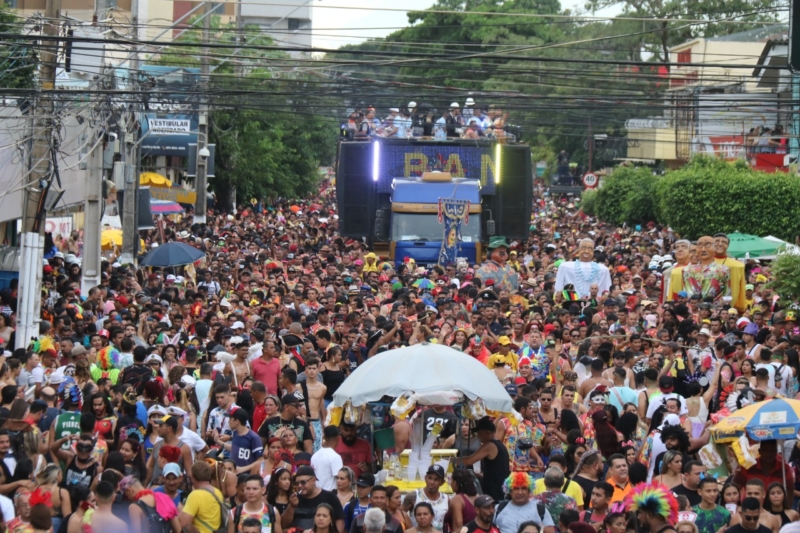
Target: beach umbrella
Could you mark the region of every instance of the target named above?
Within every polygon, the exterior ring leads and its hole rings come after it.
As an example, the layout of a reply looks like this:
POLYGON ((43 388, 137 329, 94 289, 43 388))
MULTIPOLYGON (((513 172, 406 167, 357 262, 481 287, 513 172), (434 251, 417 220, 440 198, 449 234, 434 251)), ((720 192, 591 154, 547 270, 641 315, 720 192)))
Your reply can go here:
POLYGON ((172 183, 169 179, 164 176, 154 172, 145 172, 140 174, 140 185, 144 186, 165 187, 172 187, 172 183))
POLYGON ((778 251, 783 245, 783 243, 753 235, 735 232, 727 235, 730 241, 727 252, 728 256, 735 258, 744 258, 749 254, 749 258, 771 257, 776 255, 778 251))
POLYGON ((185 265, 190 264, 199 259, 203 258, 206 254, 194 247, 182 242, 169 242, 151 250, 140 262, 140 266, 161 267, 168 267, 185 265))
POLYGON ((423 278, 422 279, 416 280, 413 284, 413 286, 420 289, 425 290, 433 289, 435 287, 435 283, 430 280, 431 279, 423 278))
POLYGON ((717 442, 733 441, 745 434, 753 441, 789 439, 794 439, 800 429, 800 401, 791 399, 777 398, 770 400, 754 403, 732 413, 711 428, 711 432, 717 442))
POLYGON ((487 409, 504 413, 512 412, 513 406, 511 397, 492 371, 473 357, 444 345, 422 343, 381 353, 371 357, 350 374, 333 395, 335 406, 341 407, 348 401, 357 407, 381 400, 384 396, 397 397, 409 392, 420 394, 443 392, 455 393, 469 400, 481 399, 487 409))
POLYGON ((184 209, 178 203, 170 201, 160 200, 155 200, 151 199, 150 204, 152 215, 163 215, 180 214, 184 213, 184 209))

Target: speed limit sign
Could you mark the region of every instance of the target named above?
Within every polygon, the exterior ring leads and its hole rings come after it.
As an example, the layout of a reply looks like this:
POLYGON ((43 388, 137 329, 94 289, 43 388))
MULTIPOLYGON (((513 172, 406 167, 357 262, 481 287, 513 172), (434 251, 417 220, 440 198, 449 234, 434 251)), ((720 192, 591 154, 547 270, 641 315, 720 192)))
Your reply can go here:
POLYGON ((585 173, 582 179, 583 183, 586 188, 595 188, 597 185, 599 180, 596 174, 590 173, 585 173))

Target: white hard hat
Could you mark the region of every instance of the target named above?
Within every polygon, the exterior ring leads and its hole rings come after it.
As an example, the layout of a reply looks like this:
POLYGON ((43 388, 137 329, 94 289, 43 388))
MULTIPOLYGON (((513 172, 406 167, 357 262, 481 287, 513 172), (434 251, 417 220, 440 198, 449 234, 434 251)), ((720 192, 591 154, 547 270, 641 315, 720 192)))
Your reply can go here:
POLYGON ((471 106, 475 105, 475 103, 474 99, 470 97, 469 99, 468 97, 465 103, 465 106, 471 106))
POLYGON ((458 108, 460 107, 458 103, 456 102, 452 102, 450 106, 451 110, 453 108, 458 108))

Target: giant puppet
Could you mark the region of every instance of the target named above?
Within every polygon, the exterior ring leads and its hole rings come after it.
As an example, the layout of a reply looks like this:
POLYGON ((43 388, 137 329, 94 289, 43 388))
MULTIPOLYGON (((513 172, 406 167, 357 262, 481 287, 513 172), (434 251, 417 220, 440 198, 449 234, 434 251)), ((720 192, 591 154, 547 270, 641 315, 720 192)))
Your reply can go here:
POLYGON ((710 236, 702 236, 697 243, 697 255, 699 262, 685 266, 682 271, 683 289, 689 298, 697 293, 704 299, 708 298, 715 300, 730 294, 730 271, 728 267, 715 261, 715 251, 714 238, 710 236))
POLYGON ((509 292, 514 292, 518 289, 519 283, 519 276, 517 272, 514 268, 507 264, 509 246, 505 237, 492 237, 487 248, 487 259, 476 272, 475 276, 481 279, 485 287, 491 279, 495 292, 505 290, 509 292))
POLYGON ((611 289, 611 277, 607 267, 594 261, 594 242, 590 239, 584 239, 579 242, 577 253, 578 257, 573 261, 564 261, 558 268, 555 285, 555 291, 562 291, 568 285, 572 285, 581 299, 587 299, 591 297, 590 289, 593 283, 598 285, 598 294, 602 295, 611 289))
POLYGON ((715 262, 728 268, 730 272, 730 284, 732 304, 741 314, 747 309, 746 296, 746 286, 745 265, 737 260, 727 256, 727 252, 730 242, 728 236, 723 233, 716 233, 714 237, 715 262))
POLYGON ((676 264, 663 272, 662 281, 663 285, 662 292, 662 301, 672 301, 676 299, 678 293, 684 290, 683 281, 683 270, 690 262, 690 255, 691 243, 687 240, 677 240, 673 247, 676 264))

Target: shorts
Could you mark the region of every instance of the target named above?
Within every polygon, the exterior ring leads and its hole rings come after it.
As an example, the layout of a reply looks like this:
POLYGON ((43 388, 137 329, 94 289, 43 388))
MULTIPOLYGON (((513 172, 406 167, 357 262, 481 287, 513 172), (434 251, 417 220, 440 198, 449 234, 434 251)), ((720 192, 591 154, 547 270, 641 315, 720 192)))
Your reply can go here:
POLYGON ((310 424, 313 428, 314 435, 313 448, 314 453, 318 451, 321 448, 322 440, 323 427, 321 422, 318 418, 317 420, 309 420, 310 424))

